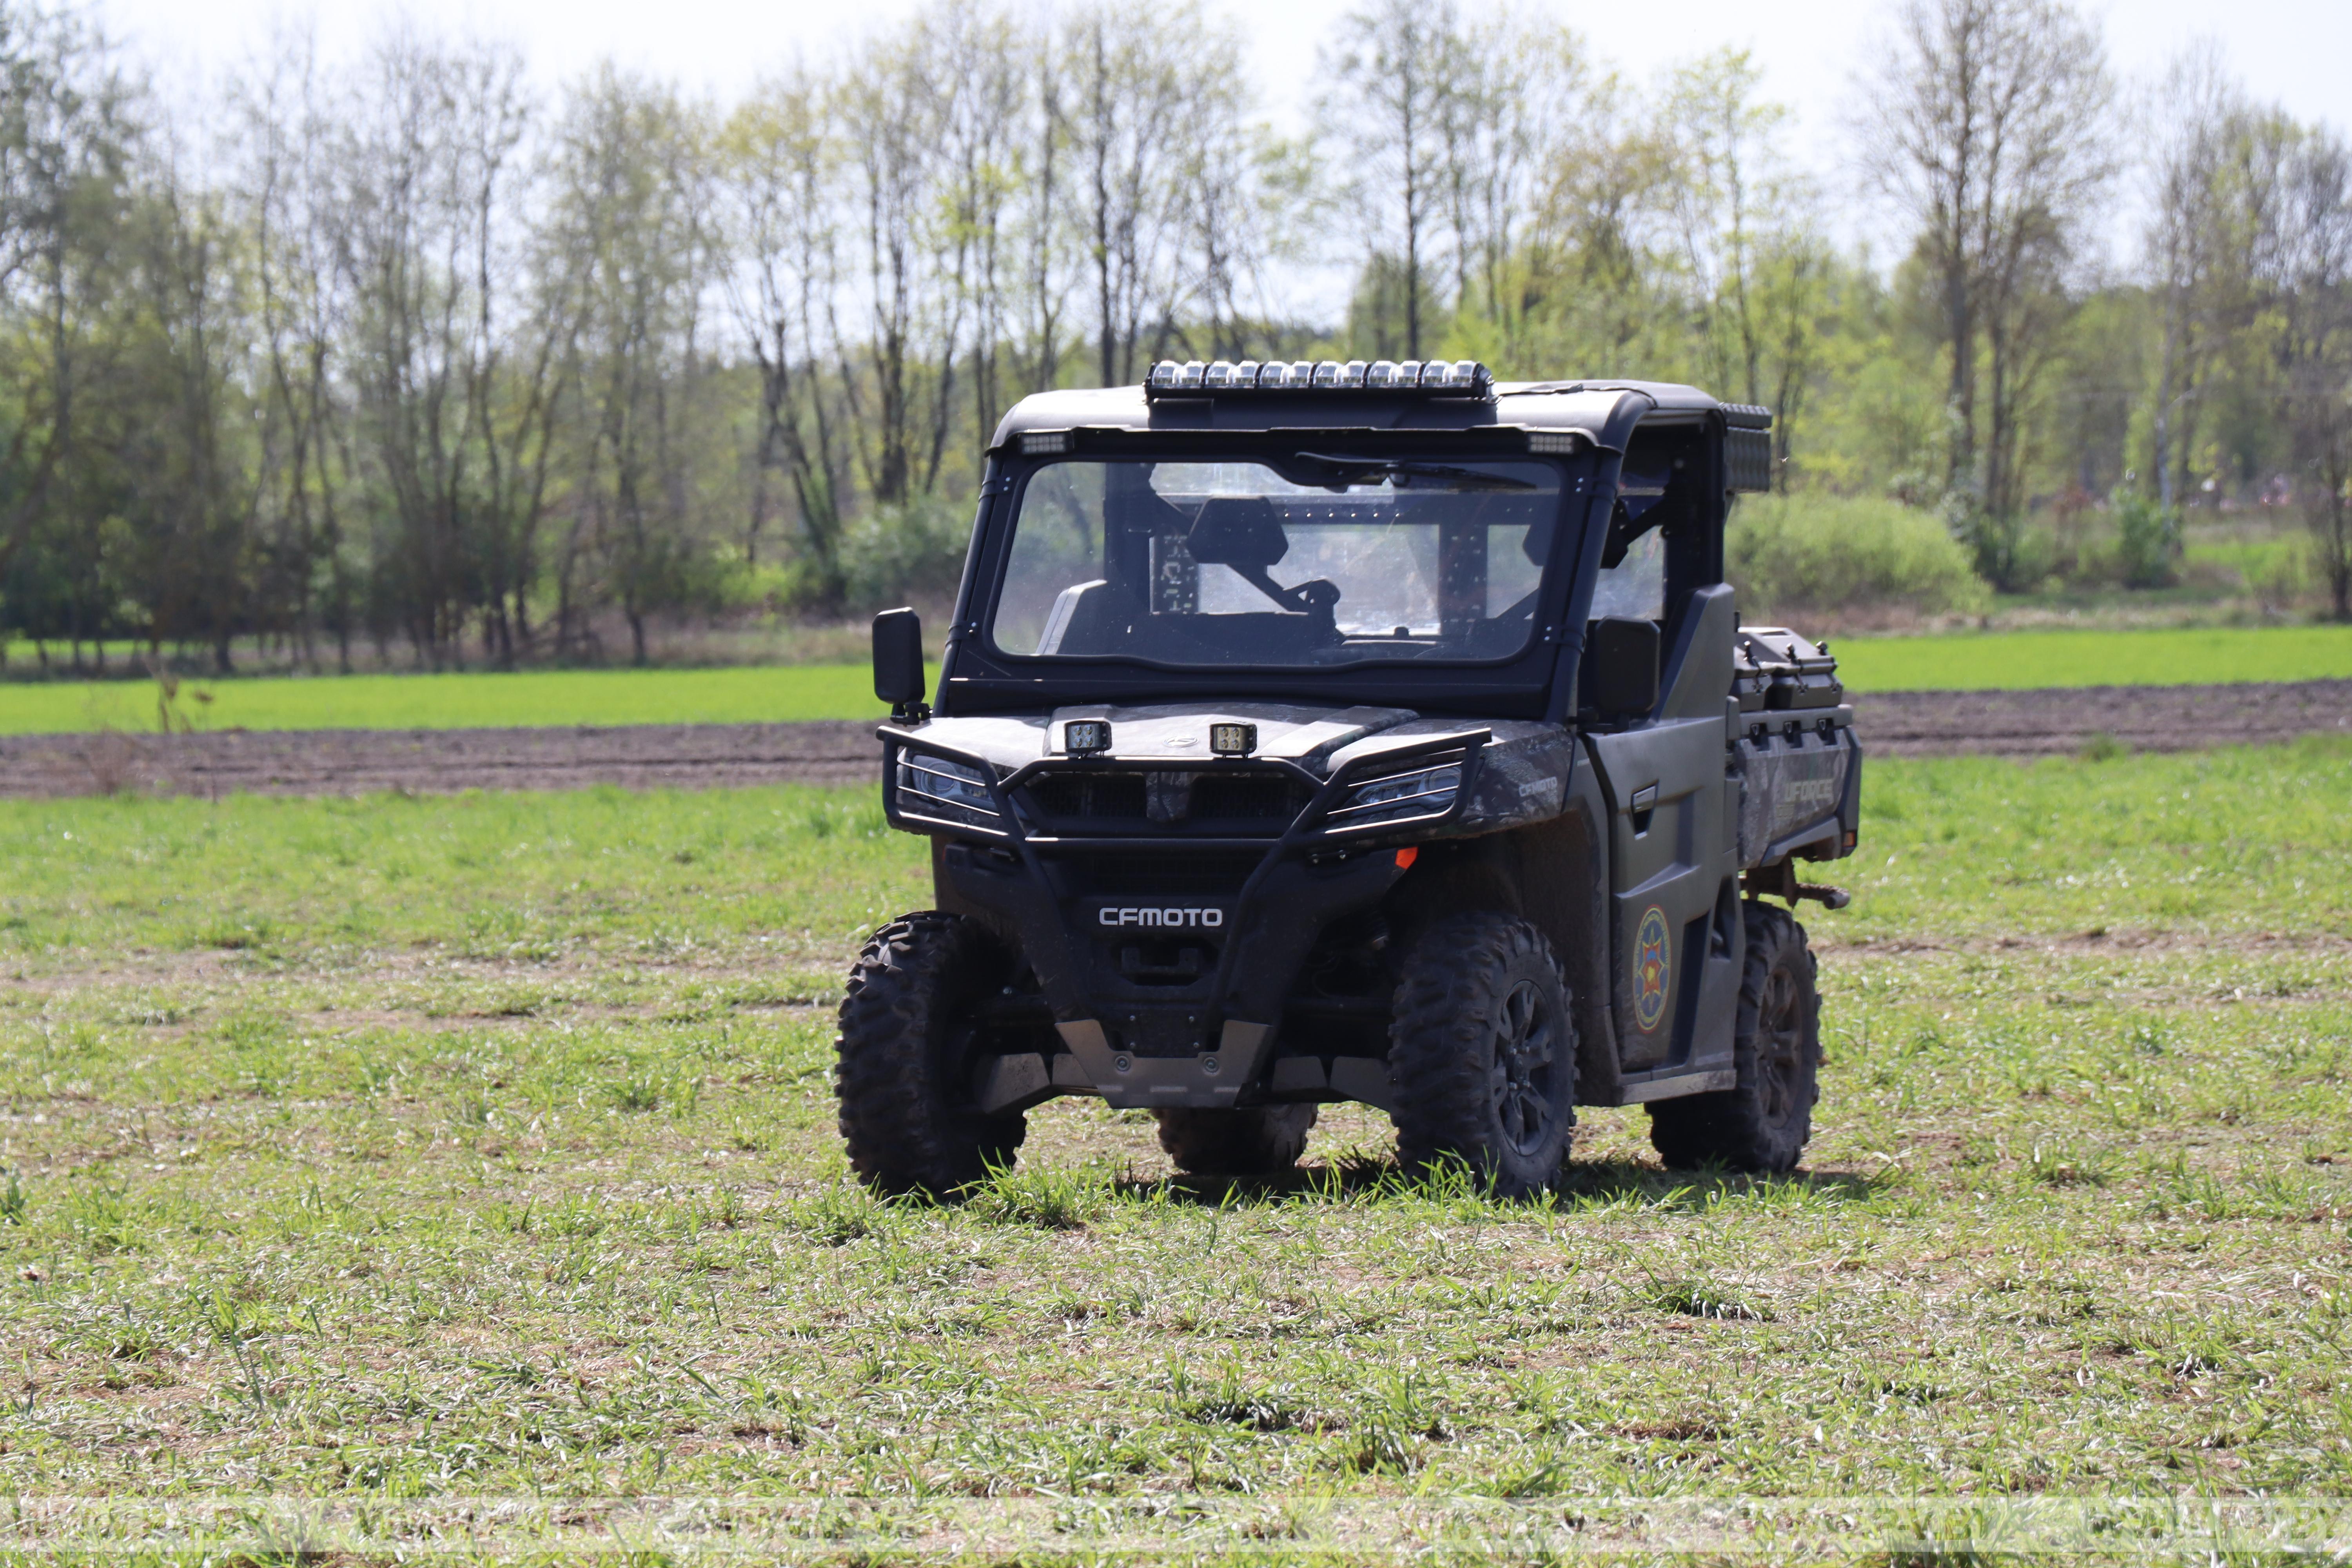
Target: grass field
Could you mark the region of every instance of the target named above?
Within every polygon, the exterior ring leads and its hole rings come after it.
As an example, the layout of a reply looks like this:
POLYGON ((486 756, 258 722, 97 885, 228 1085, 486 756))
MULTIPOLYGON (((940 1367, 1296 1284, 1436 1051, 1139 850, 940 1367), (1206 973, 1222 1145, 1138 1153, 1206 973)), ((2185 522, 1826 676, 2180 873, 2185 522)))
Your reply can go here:
MULTIPOLYGON (((879 717, 865 666, 803 665, 698 669, 278 678, 184 683, 176 708, 203 729, 453 728, 778 721, 879 717)), ((2038 632, 1838 640, 1833 647, 1848 685, 1858 692, 2352 679, 2352 626, 2149 631, 2038 632)), ((158 692, 151 682, 0 682, 0 734, 158 728, 158 692)))
POLYGON ((1567 1194, 1537 1208, 1397 1179, 1375 1115, 1328 1110, 1296 1184, 1227 1188, 1171 1181, 1145 1118, 1066 1100, 1034 1112, 1022 1167, 959 1208, 877 1205, 846 1184, 831 1122, 827 1000, 861 931, 924 896, 919 844, 887 834, 862 792, 0 804, 0 1356, 10 1409, 0 1426, 1 1552, 61 1497, 174 1518, 198 1549, 234 1538, 293 1558, 274 1510, 308 1498, 344 1506, 376 1548, 507 1560, 586 1537, 685 1556, 771 1545, 824 1559, 1087 1560, 1105 1537, 1175 1556, 1313 1556, 1351 1529, 1390 1557, 1424 1538, 1455 1557, 1524 1557, 1655 1534, 1674 1520, 1755 1540, 1774 1507, 1820 1504, 1845 1548, 1921 1531, 2015 1530, 1991 1505, 2095 1500, 2101 1515, 2179 1496, 2343 1501, 2352 1468, 2352 745, 2315 742, 2286 750, 2082 762, 1874 763, 1853 910, 1805 916, 1822 950, 1829 1065, 1807 1172, 1780 1183, 1667 1176, 1654 1163, 1638 1110, 1587 1112, 1567 1194))
POLYGON ((1987 634, 1841 639, 1832 642, 1843 679, 1855 690, 1986 689, 2286 681, 2352 678, 2352 626, 2291 626, 2109 631, 2021 631, 1987 634))

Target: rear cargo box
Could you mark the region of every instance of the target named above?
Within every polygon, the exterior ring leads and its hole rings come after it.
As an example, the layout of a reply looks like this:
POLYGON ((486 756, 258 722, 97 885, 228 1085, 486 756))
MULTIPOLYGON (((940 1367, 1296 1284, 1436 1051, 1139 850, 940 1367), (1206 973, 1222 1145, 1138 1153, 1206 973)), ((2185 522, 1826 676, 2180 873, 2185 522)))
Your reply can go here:
POLYGON ((1732 691, 1739 705, 1733 756, 1740 776, 1739 854, 1743 868, 1778 862, 1794 854, 1811 859, 1836 858, 1849 852, 1858 826, 1860 751, 1834 659, 1826 649, 1783 627, 1751 627, 1739 632, 1732 691))
POLYGON ((1858 781, 1861 755, 1853 730, 1853 709, 1843 706, 1829 710, 1741 714, 1742 731, 1735 748, 1740 776, 1739 852, 1742 868, 1752 868, 1799 854, 1809 859, 1836 858, 1847 853, 1846 833, 1858 826, 1858 781))
POLYGON ((1836 663, 1824 645, 1818 647, 1795 632, 1780 627, 1750 627, 1738 632, 1733 693, 1739 698, 1743 711, 1836 708, 1843 702, 1843 688, 1836 673, 1836 663))

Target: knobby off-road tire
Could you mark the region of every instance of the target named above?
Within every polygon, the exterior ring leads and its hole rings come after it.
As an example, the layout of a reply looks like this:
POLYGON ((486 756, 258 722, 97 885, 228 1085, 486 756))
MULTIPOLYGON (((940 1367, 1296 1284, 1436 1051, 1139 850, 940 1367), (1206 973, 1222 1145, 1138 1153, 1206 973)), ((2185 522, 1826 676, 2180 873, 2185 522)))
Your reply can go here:
POLYGON ((1410 1169, 1424 1169, 1452 1160, 1463 1162, 1503 1196, 1524 1197, 1548 1189, 1557 1181, 1571 1139, 1576 1095, 1577 1037, 1559 965, 1542 933, 1526 921, 1496 913, 1470 913, 1445 918, 1423 932, 1406 958, 1396 996, 1389 1056, 1401 1160, 1410 1169))
POLYGON ((839 1126, 853 1170, 868 1187, 890 1194, 924 1193, 945 1197, 984 1178, 991 1164, 1011 1164, 1026 1131, 1021 1113, 981 1116, 972 1104, 971 1018, 977 1005, 1002 986, 1008 964, 999 947, 980 926, 959 916, 928 911, 909 915, 877 931, 861 953, 849 978, 836 1040, 839 1126))
POLYGON ((1308 1134, 1318 1117, 1314 1104, 1286 1104, 1238 1110, 1172 1108, 1156 1110, 1160 1145, 1181 1172, 1201 1175, 1276 1175, 1293 1168, 1303 1152, 1308 1134))
POLYGON ((1737 1085, 1728 1090, 1656 1102, 1651 1108, 1651 1140, 1667 1166, 1683 1170, 1717 1163, 1733 1171, 1782 1174, 1794 1169, 1810 1135, 1821 1058, 1816 968, 1802 927, 1785 910, 1756 901, 1744 903, 1746 953, 1734 1045, 1737 1085))

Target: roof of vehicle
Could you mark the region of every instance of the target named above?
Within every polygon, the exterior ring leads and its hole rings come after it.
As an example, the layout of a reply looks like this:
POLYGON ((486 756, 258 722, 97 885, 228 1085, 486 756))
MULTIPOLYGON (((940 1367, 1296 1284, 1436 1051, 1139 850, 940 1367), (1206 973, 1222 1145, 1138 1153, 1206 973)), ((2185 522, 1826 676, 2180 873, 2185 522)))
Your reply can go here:
POLYGON ((1656 416, 1698 417, 1726 406, 1706 392, 1683 384, 1617 380, 1496 383, 1492 401, 1461 397, 1395 396, 1357 393, 1341 395, 1166 396, 1148 401, 1140 385, 1047 392, 1025 397, 1003 416, 991 444, 1000 449, 1025 432, 1088 428, 1129 431, 1230 430, 1234 431, 1384 429, 1433 431, 1496 427, 1580 431, 1602 448, 1621 449, 1634 425, 1656 416))

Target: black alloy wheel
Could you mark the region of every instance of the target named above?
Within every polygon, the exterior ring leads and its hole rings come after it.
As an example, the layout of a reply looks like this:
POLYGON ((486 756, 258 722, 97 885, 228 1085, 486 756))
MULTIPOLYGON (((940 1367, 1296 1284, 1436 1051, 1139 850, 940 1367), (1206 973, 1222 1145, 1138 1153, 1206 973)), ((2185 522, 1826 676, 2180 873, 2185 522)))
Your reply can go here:
POLYGON ((1811 1013, 1793 971, 1785 964, 1769 970, 1758 1005, 1754 1053, 1759 1107, 1765 1124, 1785 1128, 1801 1110, 1810 1110, 1812 1073, 1805 1058, 1811 1013), (1808 1097, 1801 1108, 1798 1101, 1801 1083, 1808 1097))
POLYGON ((1543 990, 1531 980, 1518 980, 1504 1002, 1496 1037, 1490 1079, 1496 1121, 1509 1147, 1523 1157, 1536 1157, 1549 1140, 1556 1117, 1553 1078, 1556 1062, 1556 1029, 1543 990))

